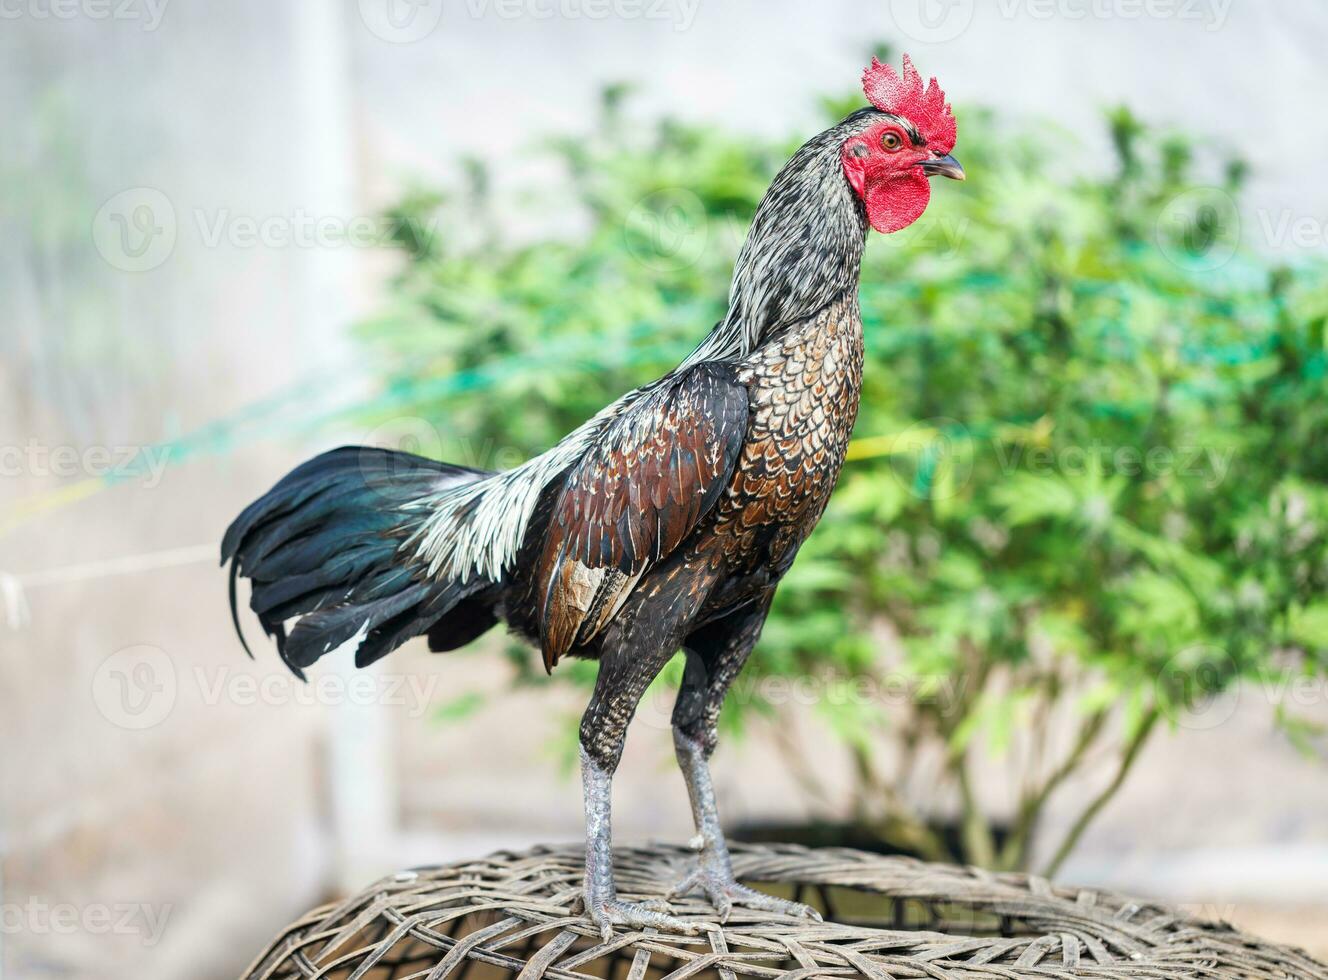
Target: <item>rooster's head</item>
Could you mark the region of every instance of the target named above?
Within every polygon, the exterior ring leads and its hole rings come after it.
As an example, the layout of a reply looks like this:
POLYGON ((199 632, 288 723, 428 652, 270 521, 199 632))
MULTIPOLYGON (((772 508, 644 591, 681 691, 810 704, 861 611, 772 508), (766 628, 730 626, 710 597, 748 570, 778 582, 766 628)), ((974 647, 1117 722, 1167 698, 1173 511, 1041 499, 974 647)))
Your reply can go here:
POLYGON ((846 179, 864 204, 871 226, 883 234, 903 229, 920 217, 930 200, 929 177, 937 175, 964 180, 964 171, 951 154, 956 138, 956 122, 935 77, 925 86, 908 56, 904 55, 902 76, 891 66, 874 59, 863 75, 864 93, 878 112, 871 113, 862 129, 843 141, 841 156, 846 179))

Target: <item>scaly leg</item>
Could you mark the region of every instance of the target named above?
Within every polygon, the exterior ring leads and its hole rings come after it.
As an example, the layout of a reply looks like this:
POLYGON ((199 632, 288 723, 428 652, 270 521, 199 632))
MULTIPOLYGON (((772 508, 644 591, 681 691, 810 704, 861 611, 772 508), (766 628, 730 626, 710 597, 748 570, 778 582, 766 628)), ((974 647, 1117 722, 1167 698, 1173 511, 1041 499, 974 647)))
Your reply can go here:
POLYGON ((687 664, 673 717, 675 750, 688 790, 698 835, 692 844, 698 852, 697 865, 673 891, 673 898, 698 890, 705 894, 721 917, 726 922, 734 904, 794 916, 822 919, 818 912, 804 904, 780 899, 740 884, 735 879, 725 838, 720 824, 708 760, 717 742, 717 719, 726 693, 754 645, 769 605, 763 604, 744 614, 740 614, 692 637, 687 652, 687 664))
POLYGON ((612 866, 611 841, 611 795, 612 775, 591 757, 583 746, 581 750, 581 763, 586 815, 586 869, 584 890, 587 913, 599 928, 604 942, 611 941, 614 924, 640 929, 654 928, 669 932, 696 933, 698 926, 670 914, 667 903, 629 903, 617 898, 612 866))
POLYGON ((602 654, 595 689, 581 723, 581 762, 586 820, 586 872, 584 886, 586 912, 599 929, 606 943, 611 939, 614 925, 694 934, 704 923, 688 922, 669 914, 668 903, 640 904, 625 902, 617 897, 612 865, 611 840, 611 780, 620 760, 627 727, 646 688, 676 649, 676 641, 670 644, 667 638, 644 636, 638 631, 629 630, 627 635, 615 635, 602 654))

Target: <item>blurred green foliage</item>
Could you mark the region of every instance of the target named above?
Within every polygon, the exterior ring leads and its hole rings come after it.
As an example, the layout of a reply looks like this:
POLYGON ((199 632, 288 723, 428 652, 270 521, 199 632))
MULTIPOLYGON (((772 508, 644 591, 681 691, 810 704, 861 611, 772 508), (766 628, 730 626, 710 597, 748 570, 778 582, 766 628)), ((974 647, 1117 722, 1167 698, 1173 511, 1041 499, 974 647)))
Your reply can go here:
MULTIPOLYGON (((1107 118, 1115 158, 1074 177, 1065 133, 1013 131, 990 113, 964 109, 957 152, 971 177, 963 186, 938 182, 928 214, 898 236, 871 236, 860 289, 869 353, 856 441, 830 508, 782 587, 759 649, 730 699, 724 722, 731 731, 809 705, 835 737, 799 738, 787 723, 764 727, 813 794, 821 773, 847 762, 855 776, 855 819, 888 842, 930 856, 1012 868, 1029 866, 1039 819, 1072 777, 1105 767, 1111 781, 1066 794, 1073 825, 1061 840, 1037 842, 1053 871, 1117 788, 1158 724, 1203 727, 1224 721, 1234 689, 1265 702, 1299 747, 1321 751, 1321 735, 1295 711, 1291 679, 1323 696, 1328 650, 1328 400, 1325 396, 1325 279, 1320 268, 1277 268, 1240 247, 1238 209, 1244 166, 1226 162, 1215 186, 1199 186, 1191 141, 1153 132, 1123 108, 1107 118), (958 844, 934 829, 941 814, 957 814, 958 844), (1009 793, 992 799, 993 769, 1009 793)), ((392 213, 407 257, 385 312, 363 328, 364 340, 410 368, 387 379, 390 412, 422 416, 444 434, 440 450, 460 462, 501 467, 544 449, 622 392, 668 371, 723 313, 732 263, 760 195, 800 140, 771 140, 670 120, 649 124, 631 116, 625 88, 606 91, 599 126, 532 151, 557 168, 519 198, 498 200, 478 163, 460 189, 410 193, 392 213), (498 232, 516 213, 519 238, 498 232)), ((537 657, 514 651, 518 683, 544 683, 537 657)), ((576 664, 553 682, 589 683, 595 665, 576 664)), ((858 104, 852 99, 825 102, 830 121, 858 104)), ((466 697, 447 708, 457 718, 477 706, 466 697)))

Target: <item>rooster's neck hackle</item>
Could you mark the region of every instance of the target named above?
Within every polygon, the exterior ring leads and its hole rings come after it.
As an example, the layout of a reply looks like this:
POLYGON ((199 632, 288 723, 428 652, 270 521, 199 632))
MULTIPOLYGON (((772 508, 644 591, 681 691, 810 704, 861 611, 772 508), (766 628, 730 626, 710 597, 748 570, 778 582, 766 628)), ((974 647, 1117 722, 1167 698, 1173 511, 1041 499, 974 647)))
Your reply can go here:
POLYGON ((856 292, 868 225, 864 208, 845 179, 839 151, 844 141, 882 116, 877 110, 863 109, 805 143, 777 175, 760 204, 736 263, 726 315, 684 363, 745 358, 760 346, 783 335, 790 326, 804 321, 850 291, 856 292))

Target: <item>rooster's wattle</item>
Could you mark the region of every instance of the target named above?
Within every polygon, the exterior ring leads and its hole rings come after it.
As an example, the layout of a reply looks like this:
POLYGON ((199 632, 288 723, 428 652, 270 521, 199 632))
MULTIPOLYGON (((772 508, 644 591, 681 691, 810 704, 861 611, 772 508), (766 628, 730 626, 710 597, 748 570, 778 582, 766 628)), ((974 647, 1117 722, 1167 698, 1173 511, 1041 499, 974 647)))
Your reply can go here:
POLYGON ((614 923, 688 931, 695 927, 662 910, 625 903, 616 897, 610 857, 610 788, 629 722, 649 683, 680 647, 688 660, 673 716, 676 751, 688 786, 701 845, 697 867, 679 889, 701 889, 724 915, 733 903, 805 914, 812 910, 740 886, 732 873, 708 770, 722 699, 756 643, 777 585, 821 515, 841 469, 858 405, 864 351, 856 290, 867 228, 893 233, 918 219, 930 199, 929 176, 964 177, 952 156, 956 122, 934 78, 926 87, 906 56, 902 74, 874 60, 864 74, 864 90, 871 104, 805 143, 776 177, 761 203, 736 264, 727 314, 678 368, 607 407, 546 453, 504 473, 484 472, 384 450, 347 446, 299 466, 241 514, 224 535, 222 561, 232 561, 232 609, 237 575, 252 579, 251 608, 297 675, 333 649, 353 644, 358 666, 374 662, 411 637, 425 634, 432 650, 452 650, 473 640, 500 621, 539 647, 549 670, 565 655, 599 659, 598 678, 580 728, 587 829, 585 907, 606 936, 614 923))

